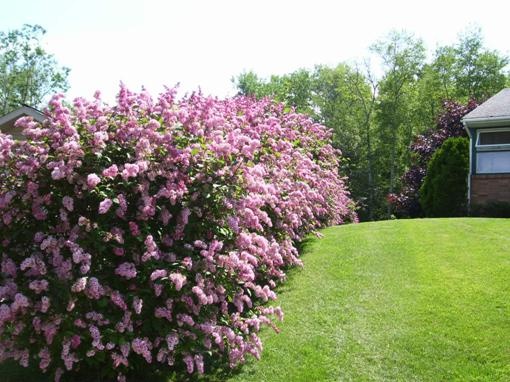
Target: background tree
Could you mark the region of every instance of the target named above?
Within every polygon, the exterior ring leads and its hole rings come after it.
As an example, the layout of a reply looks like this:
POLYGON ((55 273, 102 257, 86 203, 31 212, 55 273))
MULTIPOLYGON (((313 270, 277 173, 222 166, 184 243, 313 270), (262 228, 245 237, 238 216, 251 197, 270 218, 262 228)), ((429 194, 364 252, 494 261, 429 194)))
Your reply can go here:
POLYGON ((232 79, 232 81, 238 89, 238 95, 254 96, 258 99, 269 96, 278 101, 293 107, 299 112, 314 115, 312 103, 312 89, 313 75, 309 70, 301 69, 292 73, 280 76, 274 75, 267 81, 259 77, 253 72, 246 72, 232 79))
POLYGON ((386 218, 395 212, 400 215, 415 216, 421 213, 417 195, 432 153, 449 137, 464 133, 459 119, 477 103, 467 103, 471 98, 482 102, 508 85, 507 57, 484 47, 481 31, 473 27, 461 35, 455 44, 437 47, 430 60, 426 61, 425 50, 422 41, 409 33, 394 31, 371 47, 371 51, 381 59, 383 74, 376 80, 369 65, 350 65, 342 63, 334 67, 317 66, 312 70, 302 69, 289 74, 262 79, 252 72, 244 73, 233 80, 240 94, 251 95, 258 97, 270 96, 302 112, 308 113, 316 120, 334 130, 334 143, 344 154, 341 172, 349 177, 349 188, 360 209, 358 214, 362 220, 386 218), (398 210, 392 211, 396 203, 398 210))
POLYGON ((48 53, 42 48, 40 39, 46 32, 40 25, 24 25, 21 29, 5 32, 0 32, 0 114, 4 114, 24 104, 36 107, 40 105, 45 97, 56 92, 68 90, 68 76, 70 69, 58 65, 53 55, 48 53))
MULTIPOLYGON (((392 31, 385 40, 378 41, 370 49, 381 58, 385 72, 379 84, 378 123, 379 123, 380 145, 378 155, 381 162, 380 166, 385 170, 380 173, 384 177, 380 181, 387 186, 387 194, 393 194, 397 186, 397 181, 404 168, 404 163, 410 159, 407 148, 411 142, 415 132, 415 125, 413 121, 413 110, 416 84, 425 59, 425 49, 422 41, 407 33, 392 31)), ((391 204, 387 203, 387 216, 391 215, 391 204)))
POLYGON ((443 102, 447 100, 459 102, 464 104, 471 100, 476 100, 479 104, 504 88, 508 77, 506 70, 508 63, 508 57, 502 55, 496 51, 492 51, 484 47, 482 34, 479 28, 471 28, 459 36, 459 40, 456 44, 438 47, 435 52, 432 62, 423 67, 418 83, 418 94, 417 123, 422 127, 429 127, 434 125, 438 115, 441 111, 443 102))

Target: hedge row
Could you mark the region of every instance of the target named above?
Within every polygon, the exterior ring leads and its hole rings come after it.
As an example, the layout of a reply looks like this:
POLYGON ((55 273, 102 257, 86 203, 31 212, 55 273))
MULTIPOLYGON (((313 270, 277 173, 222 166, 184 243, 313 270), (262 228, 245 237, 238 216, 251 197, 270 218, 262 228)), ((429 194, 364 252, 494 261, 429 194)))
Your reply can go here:
POLYGON ((116 106, 103 105, 98 95, 92 102, 77 98, 70 107, 57 95, 48 105, 46 121, 41 124, 26 116, 17 122, 27 140, 18 141, 0 133, 0 362, 12 358, 24 366, 36 365, 44 372, 54 373, 56 379, 89 370, 98 370, 102 378, 124 380, 132 374, 149 371, 186 375, 206 372, 211 364, 224 356, 232 367, 244 361, 246 355, 260 356, 262 345, 257 333, 262 325, 274 325, 272 316, 282 316, 281 309, 264 304, 276 298, 274 287, 285 278, 285 268, 300 264, 295 243, 317 228, 355 219, 344 181, 338 174, 338 152, 330 146, 330 132, 303 115, 285 111, 282 105, 245 98, 218 100, 195 94, 179 100, 171 88, 156 99, 144 92, 136 94, 121 86, 116 106))

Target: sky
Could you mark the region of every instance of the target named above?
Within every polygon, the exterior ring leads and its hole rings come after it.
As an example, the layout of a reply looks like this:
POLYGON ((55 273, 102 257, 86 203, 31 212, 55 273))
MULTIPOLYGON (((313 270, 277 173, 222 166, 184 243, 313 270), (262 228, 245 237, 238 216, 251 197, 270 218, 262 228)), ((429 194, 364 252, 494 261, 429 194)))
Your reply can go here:
POLYGON ((312 68, 318 64, 333 66, 341 62, 354 63, 368 57, 370 45, 383 38, 392 30, 406 30, 423 39, 427 48, 432 52, 437 46, 456 43, 459 34, 473 26, 481 27, 486 47, 510 55, 510 42, 507 29, 510 4, 500 0, 471 1, 421 0, 389 0, 385 1, 359 0, 344 1, 324 0, 127 0, 1 0, 0 30, 4 31, 18 28, 25 24, 39 24, 48 31, 42 42, 47 51, 54 54, 60 64, 71 68, 69 98, 80 96, 91 98, 96 90, 100 90, 106 100, 112 102, 121 81, 134 91, 144 86, 155 95, 165 87, 180 84, 180 94, 200 89, 203 93, 221 97, 233 96, 235 91, 231 78, 251 69, 262 77, 287 73, 302 68, 312 68))

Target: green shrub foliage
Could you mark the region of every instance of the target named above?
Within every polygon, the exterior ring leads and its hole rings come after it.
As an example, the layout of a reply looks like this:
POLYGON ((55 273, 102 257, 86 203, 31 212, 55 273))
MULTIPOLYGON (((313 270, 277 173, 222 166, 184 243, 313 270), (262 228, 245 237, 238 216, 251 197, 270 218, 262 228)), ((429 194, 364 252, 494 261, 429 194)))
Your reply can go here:
POLYGON ((468 138, 459 137, 447 139, 443 144, 433 155, 427 169, 427 175, 420 190, 420 202, 424 210, 426 216, 433 217, 439 217, 462 216, 466 214, 467 198, 467 180, 469 165, 469 142, 468 138))

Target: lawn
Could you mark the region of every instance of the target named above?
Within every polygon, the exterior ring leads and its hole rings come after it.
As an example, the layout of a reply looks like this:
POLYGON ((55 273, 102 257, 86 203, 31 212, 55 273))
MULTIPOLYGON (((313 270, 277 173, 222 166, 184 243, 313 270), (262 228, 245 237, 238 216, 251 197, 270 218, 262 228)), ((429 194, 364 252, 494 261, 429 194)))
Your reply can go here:
POLYGON ((311 239, 303 251, 304 269, 291 271, 288 282, 280 289, 279 302, 286 314, 285 322, 280 324, 281 334, 266 330, 263 334, 265 349, 261 361, 248 363, 228 381, 449 381, 510 381, 510 220, 484 219, 428 219, 391 221, 335 227, 324 230, 322 239, 311 239))

